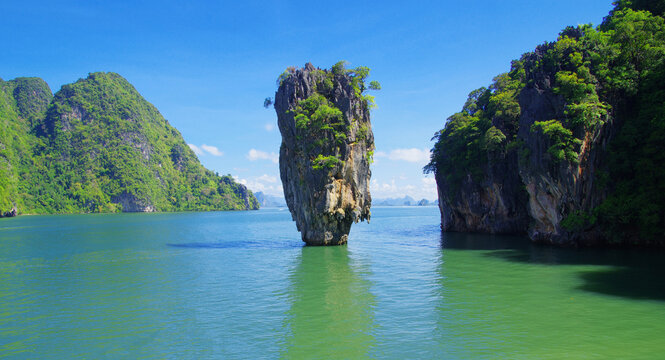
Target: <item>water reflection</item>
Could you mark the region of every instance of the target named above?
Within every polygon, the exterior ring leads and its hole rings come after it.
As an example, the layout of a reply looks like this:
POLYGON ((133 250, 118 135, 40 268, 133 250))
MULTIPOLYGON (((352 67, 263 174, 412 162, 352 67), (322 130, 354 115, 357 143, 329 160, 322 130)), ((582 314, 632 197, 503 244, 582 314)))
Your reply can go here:
POLYGON ((351 255, 346 245, 335 247, 303 247, 290 276, 289 300, 291 305, 288 311, 285 325, 288 334, 282 356, 288 358, 367 358, 374 344, 374 317, 375 299, 370 290, 371 285, 367 278, 367 272, 351 255))
POLYGON ((444 346, 445 358, 585 358, 591 353, 603 358, 640 358, 651 351, 645 344, 657 344, 659 331, 663 312, 661 301, 665 300, 665 293, 661 280, 664 274, 663 252, 634 249, 576 249, 534 245, 525 238, 471 234, 442 233, 441 238, 442 261, 438 265, 440 288, 437 310, 437 333, 444 346))
POLYGON ((573 265, 578 266, 591 265, 599 267, 592 270, 579 271, 578 276, 582 283, 577 289, 603 294, 638 299, 648 299, 665 301, 665 287, 661 280, 665 275, 665 252, 661 249, 584 248, 561 248, 550 246, 534 244, 522 237, 455 233, 441 233, 441 245, 443 249, 468 250, 478 250, 487 251, 486 256, 505 260, 509 262, 547 265, 573 265))

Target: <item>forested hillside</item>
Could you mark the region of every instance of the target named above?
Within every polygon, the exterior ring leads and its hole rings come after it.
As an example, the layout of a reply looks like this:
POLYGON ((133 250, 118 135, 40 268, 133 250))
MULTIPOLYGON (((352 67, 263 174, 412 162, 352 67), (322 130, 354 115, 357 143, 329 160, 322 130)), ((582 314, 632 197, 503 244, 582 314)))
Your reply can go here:
POLYGON ((1 83, 3 91, 0 95, 0 120, 3 124, 0 140, 0 195, 0 209, 5 212, 15 208, 22 213, 70 213, 95 212, 257 209, 259 204, 251 192, 228 176, 220 176, 204 168, 177 130, 120 75, 113 73, 93 73, 87 78, 65 86, 53 96, 45 82, 36 78, 23 78, 1 83))
POLYGON ((0 215, 5 216, 16 215, 25 205, 25 194, 29 194, 31 189, 24 180, 27 174, 32 172, 33 150, 36 140, 31 128, 40 122, 52 98, 51 90, 45 82, 38 78, 18 78, 7 82, 0 80, 0 215))

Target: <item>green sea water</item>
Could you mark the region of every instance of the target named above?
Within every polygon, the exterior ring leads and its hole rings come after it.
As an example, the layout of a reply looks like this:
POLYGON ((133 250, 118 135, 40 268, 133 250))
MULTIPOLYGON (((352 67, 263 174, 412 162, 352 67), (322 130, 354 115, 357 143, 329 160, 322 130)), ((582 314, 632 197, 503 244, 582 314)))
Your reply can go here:
POLYGON ((0 359, 248 359, 277 358, 384 359, 665 359, 665 252, 649 250, 577 250, 532 246, 525 238, 441 233, 437 207, 411 207, 407 208, 374 208, 371 224, 354 224, 347 247, 304 247, 287 210, 271 209, 247 212, 41 216, 24 216, 0 221, 0 359))

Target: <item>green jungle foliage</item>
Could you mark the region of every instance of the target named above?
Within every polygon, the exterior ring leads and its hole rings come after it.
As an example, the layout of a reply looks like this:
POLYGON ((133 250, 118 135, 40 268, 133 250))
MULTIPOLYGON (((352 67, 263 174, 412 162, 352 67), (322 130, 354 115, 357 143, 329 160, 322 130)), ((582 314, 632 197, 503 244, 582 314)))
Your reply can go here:
MULTIPOLYGON (((303 144, 303 151, 309 154, 313 170, 333 169, 340 164, 345 164, 341 157, 340 149, 351 135, 351 125, 356 125, 357 119, 346 119, 343 113, 336 107, 332 101, 335 85, 341 86, 348 81, 352 88, 356 97, 361 101, 366 111, 375 106, 373 96, 365 94, 365 90, 379 90, 382 86, 376 81, 371 81, 368 87, 365 82, 371 70, 367 67, 361 66, 354 69, 346 69, 347 61, 341 61, 332 66, 331 71, 321 70, 315 70, 314 74, 316 81, 317 91, 306 99, 300 101, 293 110, 296 127, 296 138, 303 144)), ((367 124, 357 124, 356 140, 366 141, 369 129, 367 124)), ((278 79, 279 84, 294 73, 295 69, 289 67, 278 79)))
POLYGON ((324 156, 320 154, 312 161, 312 168, 315 170, 323 169, 328 168, 334 168, 340 161, 337 157, 333 156, 324 156))
POLYGON ((468 174, 480 180, 493 152, 519 150, 520 154, 529 151, 514 136, 520 112, 517 97, 521 89, 533 83, 533 77, 525 77, 524 67, 531 74, 550 74, 552 81, 552 92, 565 98, 565 118, 534 123, 528 131, 543 133, 549 141, 548 155, 553 163, 566 162, 576 166, 581 139, 611 117, 616 118, 617 134, 610 147, 608 173, 595 174, 611 193, 605 202, 588 214, 573 214, 561 224, 577 230, 597 223, 611 240, 648 243, 665 241, 665 41, 665 0, 623 0, 615 3, 615 8, 598 28, 586 25, 564 28, 556 42, 539 46, 546 53, 534 63, 532 54, 526 54, 518 61, 513 61, 510 73, 499 76, 489 89, 481 88, 471 93, 462 111, 449 117, 444 129, 437 133, 431 161, 424 170, 441 174, 455 187, 468 174), (508 86, 497 86, 497 79, 502 80, 508 86), (497 127, 504 136, 498 136, 497 127))
POLYGON ((548 149, 548 153, 558 162, 565 159, 572 163, 578 164, 578 153, 575 151, 576 145, 581 145, 582 141, 574 137, 572 131, 566 128, 557 120, 550 120, 548 121, 537 121, 531 126, 531 131, 540 131, 547 136, 552 145, 548 149))
POLYGON ((10 210, 15 207, 21 210, 24 206, 24 193, 29 190, 24 186, 23 179, 27 173, 31 171, 30 167, 32 155, 32 151, 36 138, 31 132, 31 128, 41 115, 42 116, 52 97, 51 90, 45 82, 38 78, 17 78, 17 79, 5 82, 0 79, 0 214, 10 210))
POLYGON ((524 86, 524 70, 520 62, 513 62, 513 68, 510 73, 498 75, 489 89, 484 87, 471 92, 461 112, 456 113, 449 117, 445 128, 436 134, 432 140, 436 140, 433 150, 432 161, 424 168, 425 172, 437 172, 444 175, 449 183, 455 188, 459 187, 464 178, 468 175, 477 180, 482 178, 489 154, 513 149, 508 148, 508 144, 515 141, 517 134, 519 117, 521 112, 517 99, 519 92, 524 86), (501 123, 506 131, 502 131, 493 125, 493 120, 501 123))
POLYGON ((51 100, 50 90, 43 81, 19 79, 2 83, 4 91, 0 92, 0 119, 3 123, 0 139, 6 151, 0 154, 4 166, 0 167, 0 209, 7 209, 10 202, 17 205, 22 213, 77 213, 122 211, 122 203, 144 207, 149 206, 158 211, 258 209, 258 203, 251 192, 228 176, 219 176, 203 167, 177 130, 121 76, 113 73, 93 73, 87 78, 62 87, 51 100))

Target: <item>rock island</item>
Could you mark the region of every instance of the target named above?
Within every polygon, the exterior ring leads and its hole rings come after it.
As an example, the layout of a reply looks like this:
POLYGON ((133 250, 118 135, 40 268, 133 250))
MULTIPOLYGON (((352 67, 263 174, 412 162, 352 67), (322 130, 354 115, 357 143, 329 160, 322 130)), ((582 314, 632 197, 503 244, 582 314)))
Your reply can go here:
POLYGON ((278 117, 278 124, 282 137, 279 162, 281 179, 287 204, 304 242, 310 245, 339 245, 346 244, 351 225, 356 222, 370 219, 371 198, 369 188, 374 141, 370 120, 370 109, 374 104, 372 96, 365 94, 365 90, 379 90, 381 85, 374 81, 366 85, 365 81, 370 71, 366 66, 347 70, 344 62, 339 62, 329 70, 321 70, 308 63, 301 69, 289 68, 279 77, 274 106, 278 117))

